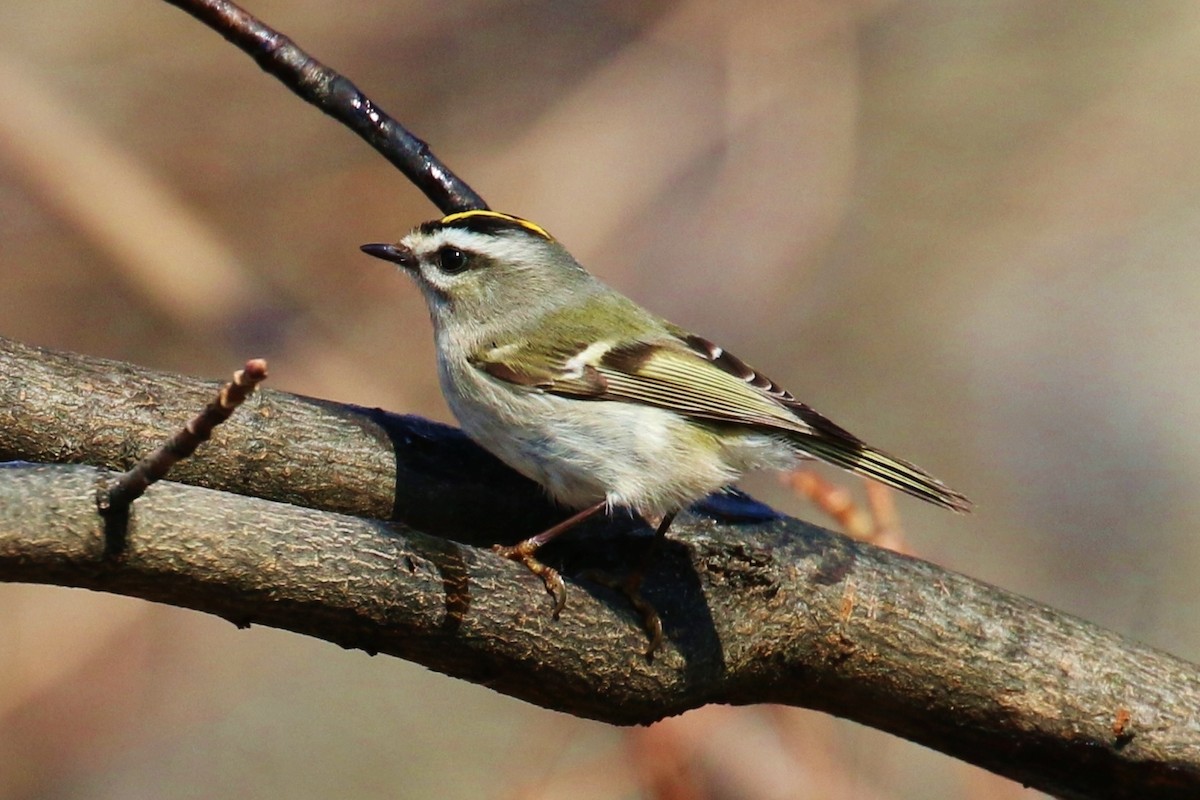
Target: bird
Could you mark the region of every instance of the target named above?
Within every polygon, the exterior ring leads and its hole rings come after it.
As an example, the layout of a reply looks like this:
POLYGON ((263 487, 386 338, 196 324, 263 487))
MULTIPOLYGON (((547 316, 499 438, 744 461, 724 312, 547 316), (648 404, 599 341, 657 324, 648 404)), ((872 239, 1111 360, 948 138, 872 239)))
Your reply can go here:
MULTIPOLYGON (((433 327, 440 384, 447 403, 467 436, 516 471, 537 482, 557 505, 574 512, 560 523, 514 545, 493 548, 538 575, 554 600, 554 617, 566 607, 565 585, 559 572, 536 558, 540 547, 595 515, 618 508, 634 511, 655 528, 655 545, 663 540, 676 514, 698 500, 730 486, 745 473, 758 469, 792 470, 812 459, 823 461, 952 511, 969 512, 972 502, 919 467, 867 444, 720 346, 655 315, 593 276, 544 227, 520 217, 487 209, 471 209, 420 224, 395 243, 365 244, 361 251, 397 265, 415 280, 426 301, 433 327)), ((662 640, 661 621, 639 594, 643 566, 621 587, 642 612, 653 652, 662 640)))

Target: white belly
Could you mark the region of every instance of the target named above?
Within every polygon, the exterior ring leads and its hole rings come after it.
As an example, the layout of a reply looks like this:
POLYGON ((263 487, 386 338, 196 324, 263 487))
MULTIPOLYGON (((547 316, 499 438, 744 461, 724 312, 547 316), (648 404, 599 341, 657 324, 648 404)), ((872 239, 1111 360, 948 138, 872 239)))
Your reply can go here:
POLYGON ((729 485, 748 469, 760 466, 788 466, 796 459, 791 449, 773 438, 760 435, 716 439, 712 431, 665 410, 631 403, 572 399, 503 384, 465 364, 459 369, 442 371, 443 387, 448 402, 467 435, 513 468, 542 485, 555 500, 568 507, 582 508, 605 499, 612 506, 628 507, 650 516, 680 509, 711 492, 729 485))

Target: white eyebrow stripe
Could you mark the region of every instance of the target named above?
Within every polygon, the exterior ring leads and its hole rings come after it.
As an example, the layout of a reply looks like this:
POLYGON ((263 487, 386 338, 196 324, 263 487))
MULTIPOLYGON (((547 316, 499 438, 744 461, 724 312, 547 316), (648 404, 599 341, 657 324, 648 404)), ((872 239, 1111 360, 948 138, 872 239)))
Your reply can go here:
POLYGON ((509 262, 520 261, 527 257, 529 252, 529 243, 518 237, 503 235, 491 235, 458 228, 444 228, 429 234, 424 234, 418 230, 408 234, 400 243, 411 248, 418 256, 427 255, 447 246, 455 247, 466 252, 474 252, 491 258, 509 262))
POLYGON ((451 245, 466 249, 477 250, 495 241, 497 237, 489 236, 468 230, 447 228, 436 231, 431 234, 421 236, 423 246, 431 251, 446 245, 451 245))

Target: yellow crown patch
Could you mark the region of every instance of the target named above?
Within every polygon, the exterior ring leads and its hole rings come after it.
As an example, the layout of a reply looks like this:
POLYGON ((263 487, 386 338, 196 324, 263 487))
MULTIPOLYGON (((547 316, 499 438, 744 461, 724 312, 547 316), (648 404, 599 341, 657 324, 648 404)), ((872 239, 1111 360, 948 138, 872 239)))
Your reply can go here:
POLYGON ((545 229, 535 223, 516 216, 490 210, 467 210, 469 211, 458 212, 448 215, 439 220, 439 225, 448 226, 469 221, 475 219, 486 218, 508 222, 554 242, 554 238, 545 229))

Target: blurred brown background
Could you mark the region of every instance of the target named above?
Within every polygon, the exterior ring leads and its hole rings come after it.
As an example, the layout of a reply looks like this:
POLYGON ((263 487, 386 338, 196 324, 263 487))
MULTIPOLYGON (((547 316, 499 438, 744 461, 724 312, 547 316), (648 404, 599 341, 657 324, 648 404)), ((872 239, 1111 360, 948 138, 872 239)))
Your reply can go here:
MULTIPOLYGON (((804 2, 333 2, 260 0, 249 8, 337 69, 419 134, 496 207, 540 221, 606 280, 683 325, 718 340, 854 431, 931 469, 979 503, 968 519, 900 500, 911 546, 923 557, 1057 606, 1187 658, 1199 659, 1200 353, 1196 345, 1200 287, 1200 5, 1186 0, 1100 3, 1071 0, 804 2)), ((172 7, 150 0, 9 0, 0 19, 0 336, 218 379, 254 355, 270 359, 271 387, 450 419, 436 385, 425 307, 408 281, 357 252, 358 243, 392 239, 437 211, 371 149, 290 94, 220 38, 172 7)), ((647 730, 623 731, 555 715, 413 666, 266 629, 243 630, 194 613, 67 589, 0 585, 0 798, 377 797, 424 798, 1022 798, 1037 794, 886 735, 810 713, 775 709, 707 709, 647 730)), ((768 477, 749 487, 790 512, 824 521, 768 477)))

